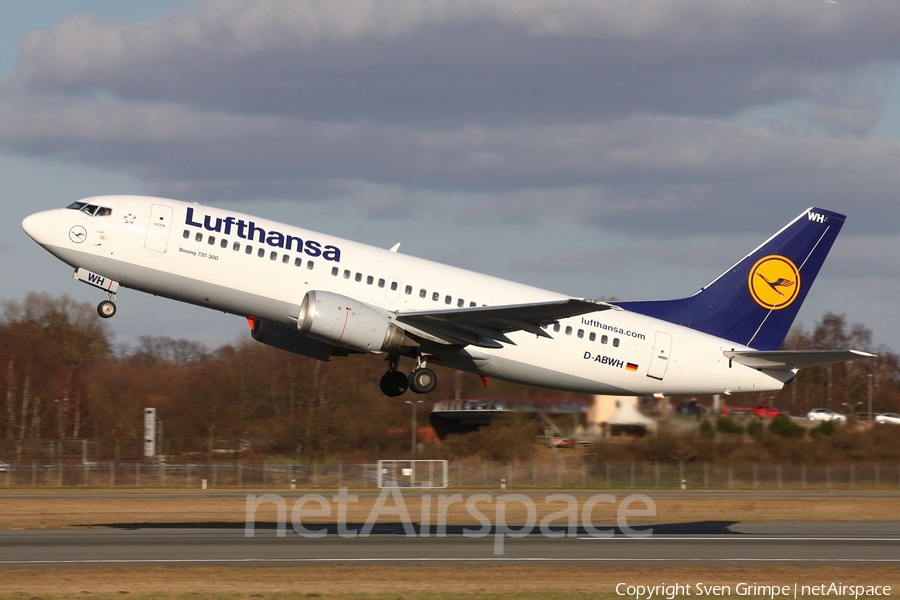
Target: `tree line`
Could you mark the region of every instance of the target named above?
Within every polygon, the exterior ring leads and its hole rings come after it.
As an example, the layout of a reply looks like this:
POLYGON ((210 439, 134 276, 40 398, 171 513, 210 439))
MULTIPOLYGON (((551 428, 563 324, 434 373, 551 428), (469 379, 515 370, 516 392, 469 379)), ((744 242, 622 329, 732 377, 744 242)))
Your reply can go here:
MULTIPOLYGON (((376 385, 385 368, 384 356, 354 356, 322 362, 270 348, 249 339, 212 350, 189 340, 144 336, 134 345, 115 345, 107 323, 98 317, 92 304, 32 292, 24 300, 4 302, 0 338, 0 441, 100 439, 133 454, 140 453, 144 407, 155 407, 164 427, 163 452, 171 455, 233 451, 299 455, 309 460, 365 460, 408 453, 411 406, 402 400, 426 400, 416 407, 419 425, 426 424, 432 401, 454 398, 569 398, 573 395, 492 381, 486 390, 477 376, 444 371, 438 389, 424 397, 385 398, 376 385)), ((801 371, 793 385, 776 394, 750 394, 746 404, 770 403, 798 415, 815 406, 835 407, 866 400, 871 383, 877 412, 900 409, 900 364, 895 353, 880 347, 878 359, 801 371)), ((785 347, 807 349, 852 347, 871 350, 872 333, 860 325, 848 325, 841 315, 826 315, 812 331, 792 330, 785 347)), ((468 440, 454 439, 440 452, 460 455, 479 453, 498 459, 507 458, 511 447, 518 454, 531 451, 517 440, 535 428, 517 421, 497 424, 495 436, 480 432, 468 440)), ((745 402, 737 395, 730 402, 745 402)))

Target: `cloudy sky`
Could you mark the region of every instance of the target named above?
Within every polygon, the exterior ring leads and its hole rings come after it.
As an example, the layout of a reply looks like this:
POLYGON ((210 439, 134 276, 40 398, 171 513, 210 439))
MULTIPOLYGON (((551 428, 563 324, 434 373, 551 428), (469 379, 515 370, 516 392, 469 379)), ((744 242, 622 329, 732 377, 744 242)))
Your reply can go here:
MULTIPOLYGON (((179 1, 63 0, 34 3, 0 0, 0 187, 3 299, 20 299, 31 289, 97 303, 103 294, 71 279, 71 271, 25 237, 19 226, 25 215, 98 193, 146 193, 224 206, 387 247, 402 241, 401 251, 579 296, 659 300, 693 293, 808 206, 846 212, 848 221, 798 318, 808 328, 825 312, 837 312, 874 330, 876 344, 900 351, 900 209, 900 9, 895 0, 759 0, 748 2, 646 0, 530 1, 179 1)), ((144 334, 184 337, 214 346, 246 336, 242 320, 125 290, 112 323, 118 341, 127 343, 144 334)))

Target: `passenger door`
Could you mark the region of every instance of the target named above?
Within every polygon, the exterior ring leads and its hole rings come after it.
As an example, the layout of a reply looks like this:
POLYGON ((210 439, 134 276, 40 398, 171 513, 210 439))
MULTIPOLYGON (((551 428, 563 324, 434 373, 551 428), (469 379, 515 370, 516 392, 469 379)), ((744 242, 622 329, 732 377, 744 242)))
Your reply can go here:
POLYGON ((168 239, 172 223, 173 210, 170 206, 158 204, 151 205, 151 214, 145 241, 144 247, 150 250, 162 253, 166 252, 168 239))

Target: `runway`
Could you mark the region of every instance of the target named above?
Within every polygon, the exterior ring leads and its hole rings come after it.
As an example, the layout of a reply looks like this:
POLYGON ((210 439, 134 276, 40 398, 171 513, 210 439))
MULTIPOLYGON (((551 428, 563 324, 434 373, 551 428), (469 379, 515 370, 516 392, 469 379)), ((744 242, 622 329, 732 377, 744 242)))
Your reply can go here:
POLYGON ((647 537, 628 537, 611 525, 598 527, 604 538, 579 530, 563 537, 549 537, 538 530, 518 533, 489 530, 480 526, 449 527, 445 535, 426 530, 404 531, 402 524, 377 525, 367 536, 360 536, 361 526, 349 526, 342 536, 333 525, 317 532, 323 537, 302 537, 288 527, 284 537, 279 537, 275 528, 259 528, 248 538, 242 525, 210 524, 206 526, 128 526, 88 529, 0 531, 0 568, 87 568, 164 565, 177 566, 292 566, 334 564, 399 564, 409 565, 536 564, 619 566, 752 566, 775 565, 819 566, 900 566, 900 523, 765 523, 707 522, 699 523, 653 525, 647 537))

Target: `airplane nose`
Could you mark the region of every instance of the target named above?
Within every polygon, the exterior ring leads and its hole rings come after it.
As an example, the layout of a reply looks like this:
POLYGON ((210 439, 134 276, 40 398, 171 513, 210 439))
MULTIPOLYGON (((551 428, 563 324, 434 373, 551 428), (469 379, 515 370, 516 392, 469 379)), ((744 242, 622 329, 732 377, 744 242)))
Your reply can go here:
POLYGON ((58 209, 54 209, 33 214, 25 218, 22 223, 22 227, 26 234, 39 244, 43 246, 49 246, 52 242, 58 218, 58 209))

